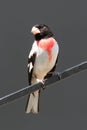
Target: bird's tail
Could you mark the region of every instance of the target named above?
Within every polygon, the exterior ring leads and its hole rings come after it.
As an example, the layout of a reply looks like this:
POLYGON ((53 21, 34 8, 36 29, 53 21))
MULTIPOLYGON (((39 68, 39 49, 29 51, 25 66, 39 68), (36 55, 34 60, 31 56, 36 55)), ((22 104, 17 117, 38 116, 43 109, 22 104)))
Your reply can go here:
POLYGON ((28 98, 28 99, 25 111, 26 113, 30 113, 31 112, 37 114, 39 111, 39 104, 40 94, 40 90, 39 90, 35 91, 35 92, 30 94, 28 98))

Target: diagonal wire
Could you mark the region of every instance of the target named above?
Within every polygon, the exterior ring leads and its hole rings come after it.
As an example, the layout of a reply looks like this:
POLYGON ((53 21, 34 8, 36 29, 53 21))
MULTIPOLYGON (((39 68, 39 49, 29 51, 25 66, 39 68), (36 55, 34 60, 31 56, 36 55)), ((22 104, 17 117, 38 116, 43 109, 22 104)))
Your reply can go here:
MULTIPOLYGON (((58 82, 62 80, 75 74, 82 71, 87 69, 87 61, 86 61, 84 62, 83 62, 79 64, 65 70, 59 73, 60 72, 57 72, 51 77, 45 80, 45 84, 44 84, 46 87, 47 87, 53 84, 54 83, 58 82)), ((29 86, 26 87, 12 93, 7 95, 0 98, 0 105, 2 105, 10 102, 22 97, 35 91, 42 88, 43 86, 43 84, 42 83, 37 83, 37 84, 29 86)))

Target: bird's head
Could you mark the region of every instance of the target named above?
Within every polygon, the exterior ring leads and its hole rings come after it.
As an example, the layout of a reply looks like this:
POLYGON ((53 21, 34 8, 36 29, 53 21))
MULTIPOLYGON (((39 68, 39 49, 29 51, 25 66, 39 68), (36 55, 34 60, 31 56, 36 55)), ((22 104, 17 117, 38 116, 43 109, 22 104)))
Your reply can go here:
POLYGON ((47 25, 43 24, 38 24, 34 26, 33 26, 31 30, 31 31, 35 37, 35 40, 40 40, 44 38, 48 38, 53 36, 53 34, 49 27, 47 25))

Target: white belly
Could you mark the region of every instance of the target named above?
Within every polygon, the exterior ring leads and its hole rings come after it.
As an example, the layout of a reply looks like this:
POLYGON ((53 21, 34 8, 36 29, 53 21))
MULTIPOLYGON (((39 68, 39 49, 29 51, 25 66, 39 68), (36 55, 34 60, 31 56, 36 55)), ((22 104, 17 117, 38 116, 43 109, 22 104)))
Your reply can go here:
POLYGON ((39 52, 36 57, 36 59, 34 67, 33 74, 36 75, 37 78, 39 79, 43 79, 50 70, 54 67, 57 57, 59 50, 58 44, 56 42, 55 45, 52 49, 51 47, 52 53, 52 57, 50 61, 49 60, 48 54, 47 51, 44 50, 44 51, 40 48, 39 47, 37 52, 39 52))

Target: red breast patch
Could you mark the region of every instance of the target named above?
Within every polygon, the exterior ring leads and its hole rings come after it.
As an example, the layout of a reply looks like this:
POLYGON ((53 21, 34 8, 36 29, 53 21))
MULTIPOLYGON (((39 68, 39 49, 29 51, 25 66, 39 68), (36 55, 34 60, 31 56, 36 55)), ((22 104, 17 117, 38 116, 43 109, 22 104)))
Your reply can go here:
POLYGON ((55 42, 53 38, 49 38, 45 39, 41 39, 40 41, 37 41, 37 45, 41 48, 47 51, 47 52, 49 56, 49 62, 51 60, 52 56, 51 49, 53 46, 55 42))

